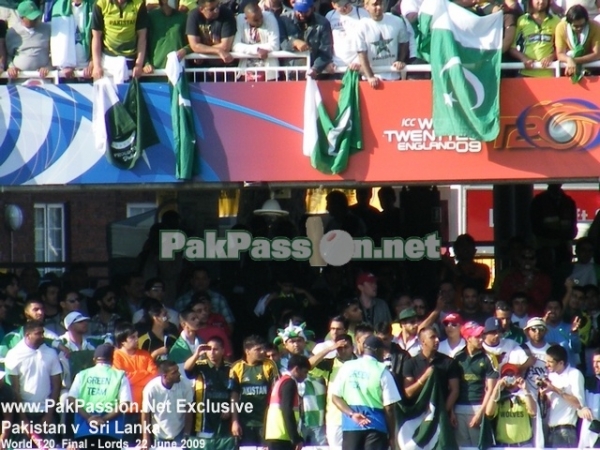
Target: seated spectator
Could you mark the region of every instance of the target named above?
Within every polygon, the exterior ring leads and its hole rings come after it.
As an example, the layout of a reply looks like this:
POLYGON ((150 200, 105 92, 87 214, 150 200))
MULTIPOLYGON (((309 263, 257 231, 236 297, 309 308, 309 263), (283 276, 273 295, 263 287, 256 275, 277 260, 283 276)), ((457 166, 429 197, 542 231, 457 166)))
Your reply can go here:
POLYGON ((388 80, 397 80, 401 77, 399 72, 382 72, 375 74, 373 70, 382 69, 388 69, 392 67, 398 71, 403 69, 409 53, 409 36, 406 24, 403 20, 391 14, 384 14, 381 0, 366 0, 365 7, 371 17, 360 21, 357 32, 358 51, 362 70, 372 88, 376 88, 379 84, 381 79, 388 80))
POLYGON ((92 18, 92 48, 93 76, 95 80, 103 78, 105 69, 109 76, 113 77, 116 84, 121 83, 129 78, 128 69, 133 69, 132 75, 135 79, 141 76, 145 59, 148 19, 148 15, 144 0, 98 0, 94 6, 92 18))
POLYGON ((524 343, 526 339, 523 329, 525 325, 522 326, 512 323, 513 314, 509 306, 504 302, 496 302, 494 317, 500 322, 501 328, 501 337, 505 339, 509 339, 514 341, 520 345, 524 343))
MULTIPOLYGON (((132 323, 135 325, 141 320, 146 312, 146 305, 155 303, 151 300, 156 300, 164 307, 167 312, 169 322, 176 326, 179 324, 179 313, 173 309, 169 308, 165 305, 165 285, 163 281, 158 278, 152 278, 146 281, 144 289, 145 296, 141 304, 141 309, 137 310, 133 315, 132 323)), ((158 15, 153 13, 148 15, 158 15)), ((156 10, 157 14, 160 10, 156 10)), ((144 70, 147 70, 145 65, 144 70)))
POLYGON ((576 5, 582 6, 587 12, 590 20, 596 20, 600 13, 600 9, 597 0, 567 0, 563 3, 564 9, 568 11, 572 7, 576 5))
POLYGON ((223 328, 212 325, 210 325, 208 321, 210 313, 210 299, 206 298, 200 298, 197 303, 192 303, 190 306, 198 318, 198 328, 196 332, 197 336, 204 342, 208 342, 211 337, 218 337, 224 342, 225 358, 229 361, 233 355, 233 352, 231 342, 223 328))
POLYGON ((589 20, 588 13, 584 7, 580 5, 576 5, 569 8, 565 17, 566 20, 557 25, 554 43, 556 50, 556 56, 559 61, 566 63, 565 75, 570 76, 575 75, 579 77, 583 76, 583 70, 581 65, 600 60, 600 24, 589 20))
POLYGON ((511 322, 522 329, 524 329, 526 325, 530 318, 527 312, 528 310, 529 299, 527 294, 520 292, 516 292, 511 298, 511 302, 513 314, 511 320, 511 322))
POLYGON ((98 313, 91 318, 89 333, 95 335, 100 335, 113 334, 117 323, 122 319, 116 312, 116 301, 115 290, 109 286, 105 286, 96 290, 93 296, 92 301, 98 313))
POLYGON ((401 14, 406 20, 412 24, 417 22, 419 10, 424 0, 403 0, 397 4, 399 7, 401 14))
POLYGON ((19 21, 6 32, 6 48, 9 65, 8 74, 10 78, 16 78, 20 71, 38 71, 40 77, 45 78, 51 69, 50 54, 50 41, 51 31, 50 24, 41 22, 42 11, 31 0, 27 0, 20 3, 17 10, 19 17, 19 21))
POLYGON ((182 332, 169 351, 168 359, 173 361, 179 364, 183 363, 196 352, 199 346, 204 343, 197 335, 197 332, 199 328, 199 319, 197 314, 190 308, 185 308, 180 314, 180 321, 182 332))
POLYGON ((247 81, 252 81, 277 80, 277 75, 276 71, 255 72, 248 69, 259 67, 276 67, 280 64, 276 58, 269 58, 269 53, 280 50, 280 43, 279 26, 276 16, 272 13, 265 10, 264 14, 256 3, 248 3, 244 9, 244 13, 237 16, 237 29, 234 40, 233 47, 234 52, 258 57, 255 59, 242 59, 239 63, 239 67, 245 69, 245 73, 240 71, 239 75, 244 76, 247 81))
POLYGON ((289 15, 293 13, 293 9, 286 4, 281 0, 261 0, 258 4, 263 11, 267 11, 272 12, 275 16, 279 18, 283 14, 289 15))
POLYGON ((485 413, 487 417, 494 419, 494 435, 498 446, 507 447, 520 447, 531 446, 533 435, 533 428, 531 419, 537 415, 537 405, 533 396, 527 389, 527 382, 519 376, 518 368, 510 364, 506 364, 500 372, 501 378, 495 386, 492 396, 494 400, 487 403, 485 413))
POLYGON ((223 63, 230 63, 234 60, 230 53, 236 32, 236 20, 234 14, 228 9, 217 1, 205 0, 198 0, 198 7, 191 10, 188 16, 186 27, 186 32, 189 44, 192 52, 200 54, 215 55, 219 57, 223 63))
POLYGON ((67 78, 73 77, 75 68, 82 68, 84 72, 84 77, 89 78, 92 72, 90 53, 91 45, 91 19, 94 2, 90 0, 76 0, 74 1, 56 1, 52 2, 51 16, 50 20, 51 30, 50 52, 53 66, 62 70, 62 74, 67 78))
MULTIPOLYGON (((167 55, 176 50, 179 61, 183 60, 190 50, 186 37, 186 28, 187 16, 178 10, 179 0, 159 0, 159 8, 151 10, 148 14, 148 33, 147 40, 146 61, 143 70, 147 74, 152 73, 155 68, 162 69, 166 66, 167 55)), ((165 287, 164 282, 158 279, 153 279, 146 282, 154 281, 154 285, 158 285, 162 284, 162 292, 164 297, 165 287)), ((151 290, 155 286, 150 286, 151 290)))
POLYGON ((581 362, 579 355, 581 348, 581 341, 578 332, 582 320, 577 316, 573 318, 572 323, 564 322, 563 310, 561 302, 557 300, 550 300, 547 304, 544 319, 547 330, 546 339, 549 344, 557 344, 563 347, 568 353, 568 362, 572 367, 576 367, 581 362))
MULTIPOLYGON (((326 14, 326 18, 329 22, 332 30, 333 46, 333 63, 336 70, 341 69, 350 68, 356 70, 360 68, 356 44, 356 28, 360 20, 369 17, 368 13, 361 7, 353 6, 350 0, 335 0, 332 2, 333 10, 326 14)), ((376 225, 379 212, 367 203, 371 197, 367 197, 366 205, 359 203, 350 208, 354 214, 360 211, 373 220, 370 224, 376 225)), ((372 190, 370 188, 366 190, 370 195, 372 190)))
MULTIPOLYGON (((292 52, 310 52, 310 60, 312 64, 306 75, 313 78, 323 73, 329 73, 333 72, 333 44, 330 24, 324 17, 315 12, 314 0, 296 0, 294 3, 294 13, 292 17, 281 16, 284 31, 286 35, 281 37, 281 49, 292 52)), ((300 60, 299 63, 304 65, 304 60, 300 60)), ((293 64, 297 61, 291 61, 293 64)))

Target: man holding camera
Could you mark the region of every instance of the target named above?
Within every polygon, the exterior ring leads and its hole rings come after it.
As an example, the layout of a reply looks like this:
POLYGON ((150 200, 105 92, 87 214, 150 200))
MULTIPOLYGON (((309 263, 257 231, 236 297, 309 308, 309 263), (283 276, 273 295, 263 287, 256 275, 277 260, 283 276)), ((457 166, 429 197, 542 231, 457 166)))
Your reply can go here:
POLYGON ((578 411, 585 405, 584 378, 581 372, 568 364, 568 355, 566 350, 556 343, 550 346, 547 351, 546 364, 549 372, 548 379, 539 379, 541 397, 546 399, 548 407, 548 422, 547 447, 554 448, 576 448, 578 444, 578 437, 576 427, 578 416, 578 411))
POLYGON ((527 388, 527 382, 519 376, 519 368, 515 365, 508 363, 501 368, 501 378, 494 388, 491 400, 486 404, 485 414, 489 419, 494 419, 494 431, 497 445, 508 447, 525 447, 530 446, 533 436, 532 418, 536 417, 537 405, 532 395, 527 388))

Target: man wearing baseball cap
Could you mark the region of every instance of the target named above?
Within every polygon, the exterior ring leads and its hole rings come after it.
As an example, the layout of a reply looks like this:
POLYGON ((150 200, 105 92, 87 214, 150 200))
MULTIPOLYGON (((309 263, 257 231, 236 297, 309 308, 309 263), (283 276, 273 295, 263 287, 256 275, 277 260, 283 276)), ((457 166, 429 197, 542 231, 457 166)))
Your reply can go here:
POLYGON ((371 334, 363 343, 364 354, 361 358, 345 362, 340 369, 334 383, 330 386, 333 402, 343 414, 342 422, 343 448, 347 450, 378 450, 396 447, 395 424, 396 426, 394 403, 400 401, 400 395, 392 375, 383 362, 384 342, 379 338, 371 334))
POLYGON ((415 309, 411 307, 402 311, 399 315, 399 321, 401 328, 400 334, 394 338, 394 342, 398 344, 400 348, 408 352, 412 356, 416 356, 420 351, 420 346, 418 337, 419 321, 415 309))
POLYGON ((519 367, 509 363, 503 366, 501 370, 501 378, 493 389, 492 400, 487 403, 485 413, 487 417, 494 420, 494 435, 498 446, 522 447, 531 445, 533 434, 532 419, 537 415, 537 404, 531 393, 527 388, 526 380, 519 376, 519 367))
POLYGON ((459 365, 461 370, 460 388, 459 395, 455 408, 455 412, 457 423, 457 444, 462 447, 477 447, 479 442, 480 426, 487 403, 490 399, 499 375, 495 369, 492 361, 482 348, 485 328, 474 322, 468 322, 461 327, 461 334, 466 342, 466 347, 455 355, 455 359, 459 365))
POLYGON ((545 339, 547 328, 545 321, 539 317, 534 317, 529 319, 524 329, 526 335, 528 340, 522 347, 529 358, 527 362, 522 368, 523 369, 531 392, 537 392, 538 388, 536 384, 538 380, 547 378, 548 372, 546 365, 546 351, 550 346, 545 339))
POLYGON ((457 313, 450 313, 441 321, 447 338, 439 343, 438 352, 446 355, 450 357, 453 357, 466 346, 466 342, 463 338, 460 332, 463 321, 462 317, 457 313))
POLYGON ((19 20, 6 33, 5 43, 7 52, 8 66, 8 74, 10 78, 16 78, 20 71, 38 71, 41 78, 46 76, 51 68, 50 55, 50 41, 51 31, 50 24, 41 22, 42 13, 36 4, 30 0, 26 0, 18 4, 17 13, 19 20))
POLYGON ((377 323, 384 322, 391 322, 392 320, 391 314, 388 305, 384 300, 377 298, 377 279, 373 273, 364 272, 359 274, 356 280, 356 286, 359 292, 358 298, 363 314, 363 320, 374 327, 377 323))
POLYGON ((485 351, 492 359, 494 366, 498 371, 505 363, 511 363, 519 367, 523 366, 528 361, 528 357, 525 352, 514 340, 502 338, 502 325, 500 321, 494 317, 491 317, 486 320, 484 329, 483 340, 483 347, 485 351))
MULTIPOLYGON (((282 40, 281 45, 282 50, 293 52, 310 52, 310 60, 312 64, 306 75, 313 78, 324 72, 332 72, 333 44, 330 24, 324 17, 315 12, 314 0, 295 0, 293 7, 294 12, 292 17, 280 16, 282 26, 286 33, 287 39, 282 40)), ((301 64, 305 64, 305 59, 298 60, 301 64)))

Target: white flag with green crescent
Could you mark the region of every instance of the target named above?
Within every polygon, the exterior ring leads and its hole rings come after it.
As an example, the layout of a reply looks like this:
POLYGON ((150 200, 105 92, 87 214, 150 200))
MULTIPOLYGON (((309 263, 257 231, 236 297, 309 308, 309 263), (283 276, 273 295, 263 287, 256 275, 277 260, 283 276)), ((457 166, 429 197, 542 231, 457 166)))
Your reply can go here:
POLYGON ((493 141, 499 134, 499 94, 503 23, 503 16, 501 12, 482 17, 478 16, 470 11, 447 0, 425 0, 419 12, 419 30, 422 42, 427 42, 433 51, 429 51, 433 86, 433 127, 437 136, 456 136, 472 138, 482 141, 493 141))

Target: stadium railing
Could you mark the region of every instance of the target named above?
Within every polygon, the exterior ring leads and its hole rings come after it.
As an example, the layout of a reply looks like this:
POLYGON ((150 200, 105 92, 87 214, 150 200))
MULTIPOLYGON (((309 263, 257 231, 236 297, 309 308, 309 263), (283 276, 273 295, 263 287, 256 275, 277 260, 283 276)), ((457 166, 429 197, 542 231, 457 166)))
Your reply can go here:
MULTIPOLYGON (((310 55, 306 53, 296 53, 280 51, 270 53, 270 58, 282 60, 304 60, 304 64, 291 66, 284 65, 269 67, 248 68, 230 67, 196 67, 186 64, 186 72, 192 75, 192 82, 253 82, 294 81, 304 79, 304 74, 310 67, 310 55), (278 80, 268 80, 266 76, 261 80, 254 76, 247 75, 274 73, 278 75, 278 80)), ((418 64, 414 65, 408 65, 400 72, 404 79, 408 73, 431 73, 431 66, 427 64, 418 64)), ((51 70, 44 79, 58 84, 69 83, 71 79, 63 77, 60 70, 51 70)), ((37 71, 21 71, 16 80, 41 80, 37 71)), ((517 71, 525 68, 523 63, 501 63, 501 69, 505 71, 517 71)), ((211 55, 191 54, 186 57, 186 61, 195 60, 219 60, 217 56, 211 55)), ((563 76, 562 71, 567 65, 555 61, 548 67, 554 70, 555 77, 563 76)), ((245 54, 231 53, 235 60, 252 59, 257 58, 245 54)), ((155 70, 154 73, 148 75, 144 74, 144 77, 166 77, 165 70, 155 70)), ((600 68, 600 61, 584 64, 584 68, 600 68)), ((83 70, 75 70, 74 77, 83 79, 83 70)), ((379 69, 374 73, 397 71, 394 69, 379 69)), ((541 63, 535 63, 533 68, 542 68, 541 63)), ((0 77, 5 79, 9 76, 5 71, 0 77)), ((343 73, 343 69, 336 72, 343 73)))

